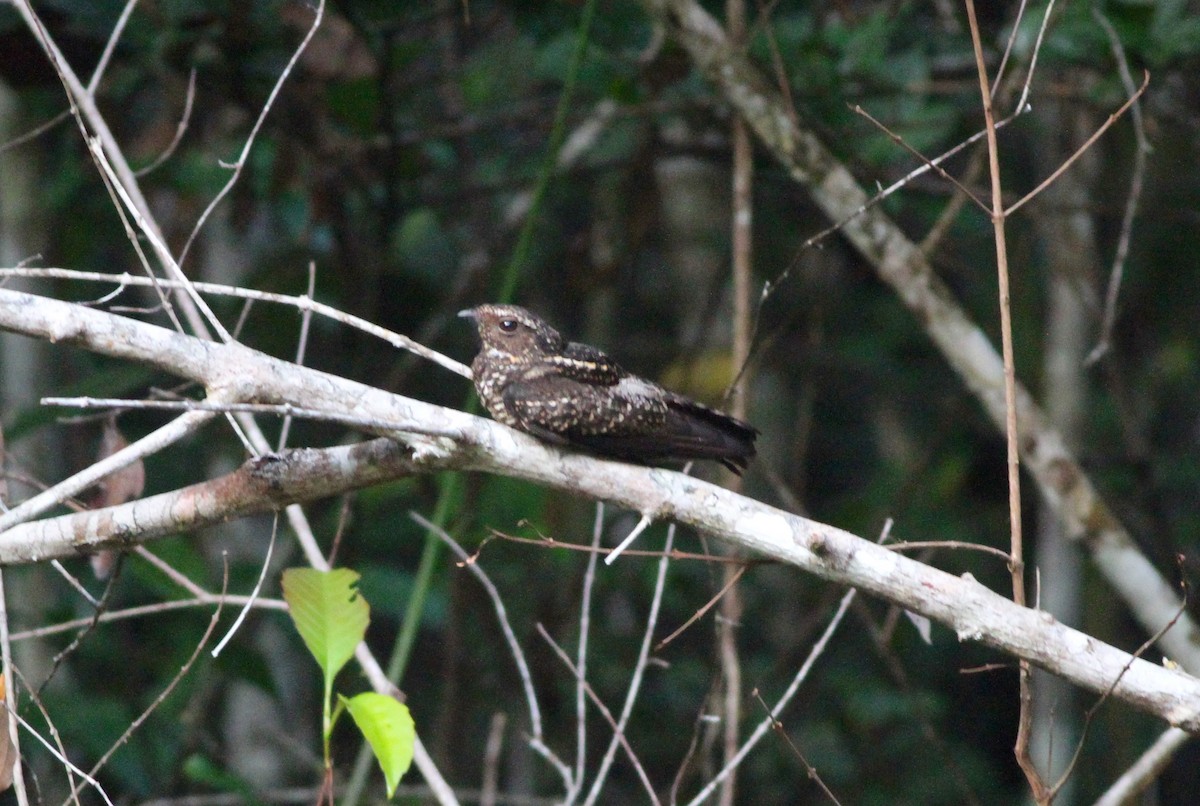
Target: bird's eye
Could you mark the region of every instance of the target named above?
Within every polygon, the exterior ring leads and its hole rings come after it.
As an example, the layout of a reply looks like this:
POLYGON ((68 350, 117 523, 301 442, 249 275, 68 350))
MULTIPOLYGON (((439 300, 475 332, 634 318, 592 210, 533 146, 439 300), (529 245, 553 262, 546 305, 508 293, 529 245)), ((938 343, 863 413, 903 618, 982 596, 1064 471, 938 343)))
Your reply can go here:
POLYGON ((513 319, 503 319, 499 321, 499 327, 503 332, 510 333, 514 332, 518 326, 517 320, 513 319))

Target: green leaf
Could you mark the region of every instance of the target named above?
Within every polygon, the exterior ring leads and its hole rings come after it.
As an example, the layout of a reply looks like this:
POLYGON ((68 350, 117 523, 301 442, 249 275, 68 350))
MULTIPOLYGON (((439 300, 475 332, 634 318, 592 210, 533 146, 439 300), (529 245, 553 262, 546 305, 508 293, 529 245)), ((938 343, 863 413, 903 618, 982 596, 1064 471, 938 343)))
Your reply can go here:
POLYGON ((388 798, 392 797, 401 778, 409 768, 412 762, 415 740, 415 726, 409 708, 392 697, 372 692, 366 692, 349 699, 338 696, 369 743, 380 765, 386 780, 388 798))
POLYGON ((308 568, 287 569, 282 576, 283 597, 288 603, 293 621, 304 642, 324 672, 327 692, 331 688, 332 680, 353 654, 356 646, 363 640, 369 620, 369 606, 355 588, 360 575, 349 569, 336 569, 326 572, 308 568))

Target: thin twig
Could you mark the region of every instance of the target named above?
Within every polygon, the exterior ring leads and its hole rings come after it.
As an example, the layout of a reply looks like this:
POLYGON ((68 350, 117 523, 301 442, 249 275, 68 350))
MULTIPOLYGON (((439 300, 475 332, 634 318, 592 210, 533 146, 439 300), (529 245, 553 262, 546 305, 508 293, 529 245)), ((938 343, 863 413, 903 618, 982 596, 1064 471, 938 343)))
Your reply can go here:
POLYGON ((537 631, 572 674, 612 729, 626 755, 636 772, 652 803, 659 805, 660 801, 639 759, 618 725, 611 712, 587 681, 582 671, 575 666, 568 655, 553 639, 540 622, 536 624, 537 631))
POLYGON ((576 690, 576 753, 575 772, 576 790, 569 793, 566 802, 573 803, 584 781, 586 766, 586 698, 585 683, 587 673, 588 645, 591 623, 591 607, 600 546, 603 534, 605 507, 603 501, 596 501, 591 546, 594 550, 590 553, 585 570, 580 597, 580 623, 575 666, 577 671, 576 690))
POLYGON ((505 639, 521 680, 529 712, 531 729, 530 746, 551 764, 562 779, 565 792, 572 789, 572 771, 544 742, 541 713, 528 664, 508 618, 507 610, 497 589, 489 577, 450 534, 415 511, 409 511, 410 518, 443 541, 460 560, 462 566, 475 576, 489 596, 505 639))
MULTIPOLYGON (((163 292, 157 276, 152 270, 143 254, 138 238, 126 218, 126 214, 133 219, 142 235, 153 247, 169 276, 181 279, 185 278, 180 262, 175 259, 164 239, 149 222, 140 210, 126 186, 122 184, 116 171, 112 165, 99 137, 88 136, 87 144, 110 192, 115 195, 114 205, 126 227, 127 236, 141 258, 149 277, 156 281, 154 286, 160 295, 162 305, 171 318, 176 329, 183 333, 183 326, 175 317, 172 305, 163 292)), ((201 297, 190 282, 185 282, 183 288, 188 298, 220 340, 227 343, 233 341, 232 336, 205 300, 201 297)))
MULTIPOLYGON (((1005 224, 1006 218, 1011 212, 1004 209, 998 147, 992 101, 978 24, 973 0, 966 0, 969 26, 975 58, 987 135, 991 190, 991 214, 995 244, 1004 372, 1005 421, 1010 527, 1010 559, 1009 564, 1014 604, 1025 606, 1023 543, 1021 518, 1018 431, 1016 404, 1016 391, 1005 224)), ((1030 664, 1023 658, 1019 663, 1019 712, 1017 736, 1014 753, 1030 787, 1034 799, 1040 804, 1045 803, 1046 787, 1029 754, 1029 740, 1032 718, 1032 698, 1030 684, 1030 664)))
POLYGON ((485 744, 483 763, 483 773, 479 800, 480 806, 496 806, 499 777, 500 760, 504 742, 504 733, 507 722, 507 717, 505 713, 497 710, 492 716, 485 744))
POLYGON ((117 283, 120 289, 126 286, 149 286, 158 285, 164 288, 180 288, 191 286, 198 292, 288 305, 303 311, 311 310, 315 313, 378 338, 399 349, 404 349, 466 378, 471 378, 470 368, 463 364, 426 347, 404 335, 394 332, 315 300, 310 295, 300 296, 281 294, 206 282, 188 282, 135 276, 125 273, 117 275, 98 272, 86 272, 57 268, 2 268, 0 277, 35 277, 109 283, 117 283))
POLYGON ((54 758, 75 774, 81 777, 84 782, 96 790, 108 806, 115 806, 100 783, 93 777, 89 775, 70 761, 66 754, 60 752, 53 746, 31 725, 15 711, 10 711, 14 719, 54 756, 54 758))
MULTIPOLYGON (((739 565, 750 565, 775 564, 774 560, 764 558, 750 559, 684 551, 672 548, 669 552, 654 550, 631 550, 625 550, 624 555, 656 558, 666 556, 673 560, 688 560, 739 565)), ((492 537, 508 542, 589 553, 597 553, 606 554, 610 549, 561 541, 549 536, 544 536, 537 538, 527 538, 505 533, 493 528, 489 530, 492 537)))
MULTIPOLYGON (((294 363, 300 365, 304 364, 307 349, 312 317, 311 309, 307 309, 302 312, 301 319, 301 325, 294 363)), ((285 417, 282 424, 279 438, 277 444, 277 450, 282 450, 286 445, 292 422, 292 417, 285 417)), ((313 298, 315 290, 316 268, 315 260, 308 263, 308 284, 306 292, 306 297, 313 298)))
POLYGON ((1020 32, 1020 27, 1027 5, 1027 0, 1020 0, 1017 13, 1012 23, 1002 56, 993 81, 991 89, 992 98, 995 99, 999 87, 1002 81, 1007 64, 1020 32))
MULTIPOLYGON (((411 422, 407 423, 343 414, 338 412, 303 408, 287 404, 228 403, 206 400, 138 400, 134 399, 77 397, 73 398, 45 397, 40 400, 42 405, 81 408, 158 410, 173 411, 221 413, 249 413, 268 414, 342 424, 367 431, 386 433, 405 432, 460 439, 464 436, 459 429, 425 429, 414 426, 411 422)), ((255 454, 254 447, 244 440, 248 453, 255 454)))
POLYGON ((1136 801, 1137 796, 1147 788, 1164 770, 1179 749, 1193 738, 1189 733, 1177 727, 1171 727, 1162 733, 1154 743, 1094 802, 1093 806, 1125 806, 1136 801))
MULTIPOLYGON (((732 122, 731 143, 731 268, 733 291, 733 312, 731 337, 733 366, 737 368, 734 382, 728 387, 727 397, 732 396, 731 412, 734 417, 747 421, 752 326, 753 240, 753 199, 754 165, 751 132, 747 121, 741 116, 735 116, 732 122)), ((736 753, 741 725, 742 672, 737 642, 737 630, 743 610, 742 595, 736 584, 745 572, 745 566, 737 567, 727 565, 721 567, 724 594, 718 597, 720 617, 716 620, 722 685, 722 719, 723 737, 722 758, 727 761, 736 753)), ((725 0, 729 41, 734 48, 745 49, 747 41, 746 0, 725 0)), ((723 782, 718 801, 719 806, 734 806, 736 791, 736 775, 731 775, 723 782)), ((741 477, 733 476, 729 482, 732 489, 741 492, 741 477)))
POLYGON ((604 561, 605 565, 611 565, 626 549, 639 536, 651 525, 652 520, 649 514, 643 514, 639 521, 626 537, 614 548, 606 555, 604 561))
POLYGON ((592 785, 583 806, 593 806, 599 798, 615 756, 620 737, 624 735, 627 724, 638 696, 645 671, 664 593, 670 552, 673 547, 676 531, 676 525, 673 521, 668 527, 663 556, 659 559, 655 585, 643 635, 620 716, 609 744, 603 757, 592 785))
POLYGON ((1144 93, 1148 86, 1150 75, 1148 71, 1144 71, 1143 82, 1118 110, 1110 115, 1104 123, 1066 160, 1053 172, 1036 187, 1003 212, 1005 217, 1010 216, 1052 183, 1089 149, 1093 143, 1107 131, 1140 97, 1144 93))
POLYGON ((100 600, 95 602, 95 612, 80 631, 65 648, 54 655, 50 668, 37 688, 39 695, 54 676, 65 659, 70 656, 87 637, 93 633, 100 622, 100 618, 120 576, 124 565, 124 554, 117 554, 115 565, 107 581, 104 592, 100 600))
POLYGON ((147 707, 130 723, 122 734, 100 758, 89 772, 89 776, 95 776, 107 763, 112 756, 166 699, 191 669, 204 647, 208 642, 214 631, 222 612, 229 581, 228 557, 223 554, 222 558, 223 564, 222 591, 216 601, 216 605, 207 627, 188 658, 171 680, 147 707))
POLYGON ((1037 64, 1051 17, 1055 6, 1055 0, 1049 0, 1045 9, 1030 61, 1022 91, 1015 108, 1015 114, 1028 109, 1027 103, 1033 79, 1036 74, 1037 64))
POLYGON ((865 118, 891 139, 896 144, 923 162, 928 169, 932 170, 949 182, 977 206, 986 213, 988 209, 987 205, 980 199, 967 187, 932 160, 928 158, 918 150, 912 147, 899 135, 873 116, 859 105, 855 104, 851 108, 855 113, 865 118))
POLYGON ((696 611, 679 627, 653 647, 655 652, 659 652, 674 640, 694 623, 701 618, 726 595, 729 590, 738 582, 748 569, 749 565, 742 563, 728 577, 724 582, 723 587, 700 608, 696 611))
POLYGON ((212 596, 207 591, 165 561, 160 558, 143 545, 134 546, 134 553, 164 574, 169 579, 195 597, 202 598, 212 596))
POLYGON ((767 717, 757 725, 735 755, 689 802, 688 806, 700 806, 715 790, 723 779, 729 775, 772 728, 779 716, 791 701, 809 674, 817 659, 823 654, 836 630, 842 622, 846 612, 857 593, 857 589, 850 589, 843 596, 838 608, 821 636, 810 651, 804 662, 783 693, 770 710, 767 717))
POLYGON ((177 262, 179 266, 183 265, 195 239, 214 210, 238 181, 257 136, 289 76, 318 29, 322 21, 325 7, 325 0, 318 0, 312 23, 299 45, 295 49, 277 78, 255 121, 236 161, 231 164, 220 163, 224 167, 232 170, 232 174, 221 189, 205 208, 188 237, 180 253, 177 262))
POLYGON ((72 109, 68 108, 30 130, 7 141, 0 145, 0 155, 6 151, 20 146, 34 139, 70 118, 72 109))
POLYGON ((772 728, 788 746, 804 766, 807 777, 815 782, 828 800, 840 806, 841 802, 824 781, 816 768, 803 754, 795 743, 787 733, 782 722, 770 716, 770 710, 763 699, 757 687, 752 694, 768 714, 772 728))
MULTIPOLYGON (((217 658, 225 646, 238 631, 260 594, 270 563, 277 536, 279 521, 278 513, 275 513, 272 520, 272 527, 269 540, 260 568, 260 574, 250 595, 227 632, 211 652, 213 658, 217 658)), ((223 602, 225 592, 223 588, 222 595, 223 602)))
POLYGON ((103 51, 86 88, 86 92, 90 97, 94 97, 97 88, 110 60, 121 35, 125 28, 138 0, 128 0, 116 22, 107 40, 103 51))
MULTIPOLYGON (((24 686, 28 697, 38 711, 45 723, 48 731, 58 751, 63 757, 67 756, 68 752, 63 742, 55 721, 46 707, 37 690, 29 685, 27 680, 18 667, 14 667, 13 671, 18 680, 18 684, 24 686)), ((74 792, 73 799, 75 806, 82 806, 78 794, 75 774, 71 767, 64 765, 63 769, 66 777, 67 782, 74 792)), ((39 781, 35 773, 34 778, 34 791, 40 805, 42 800, 39 788, 39 781)))
POLYGON ((941 548, 956 549, 970 551, 976 551, 993 555, 1008 561, 1010 559, 1009 554, 998 548, 982 544, 963 541, 907 541, 888 544, 888 548, 895 551, 908 551, 941 548))
POLYGON ((160 154, 148 164, 134 172, 134 177, 141 178, 151 173, 163 164, 174 154, 189 126, 193 110, 197 73, 194 67, 189 75, 184 107, 172 139, 160 154))
MULTIPOLYGON (((1111 350, 1111 340, 1117 315, 1117 306, 1126 261, 1130 246, 1133 226, 1142 193, 1149 155, 1152 149, 1147 137, 1140 103, 1135 99, 1130 111, 1137 146, 1134 153, 1130 185, 1106 291, 1103 317, 1097 344, 1085 360, 1085 366, 1092 366, 1111 350)), ((1123 46, 1113 26, 1098 7, 1092 7, 1092 14, 1107 35, 1117 63, 1119 75, 1128 94, 1136 95, 1136 89, 1123 46)))
POLYGON ((55 559, 50 562, 52 568, 59 573, 68 584, 71 587, 94 608, 98 608, 100 603, 86 588, 78 579, 65 568, 60 560, 55 559))
MULTIPOLYGON (((799 256, 834 233, 844 229, 846 225, 932 169, 931 166, 938 166, 964 149, 986 138, 987 130, 980 130, 938 156, 929 160, 879 191, 856 209, 807 239, 796 248, 797 257, 781 272, 764 284, 760 297, 754 326, 752 343, 756 343, 762 306, 790 276, 799 264, 799 256)), ((1020 107, 1008 117, 995 123, 997 131, 1009 124, 1026 111, 1020 107)))
POLYGON ((1182 591, 1180 608, 1176 615, 1142 643, 1133 653, 1109 686, 1085 712, 1079 738, 1073 755, 1060 777, 1050 789, 1049 794, 1051 800, 1060 792, 1072 773, 1081 755, 1084 744, 1095 716, 1101 706, 1109 699, 1136 659, 1140 658, 1151 647, 1170 629, 1175 625, 1186 610, 1189 594, 1189 588, 1186 576, 1180 575, 1182 591))
MULTIPOLYGON (((191 599, 162 601, 157 603, 107 611, 101 615, 99 621, 103 624, 111 622, 151 616, 178 610, 209 606, 217 602, 217 596, 213 594, 204 594, 191 599)), ((87 617, 12 633, 11 638, 13 642, 42 638, 66 632, 70 632, 85 626, 91 621, 91 617, 87 617)), ((285 611, 289 608, 284 600, 259 597, 253 601, 254 608, 261 609, 285 611)), ((251 596, 230 595, 223 598, 224 602, 232 606, 241 605, 251 601, 251 596)))

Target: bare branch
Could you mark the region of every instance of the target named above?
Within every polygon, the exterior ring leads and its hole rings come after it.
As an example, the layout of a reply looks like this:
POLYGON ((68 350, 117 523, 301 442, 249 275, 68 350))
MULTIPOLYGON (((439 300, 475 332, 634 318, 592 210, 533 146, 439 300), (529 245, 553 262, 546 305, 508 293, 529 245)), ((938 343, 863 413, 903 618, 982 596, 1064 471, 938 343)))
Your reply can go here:
POLYGON ((477 563, 473 562, 465 550, 446 531, 416 512, 410 512, 410 517, 428 531, 441 539, 460 560, 462 564, 483 586, 492 604, 505 639, 521 680, 529 713, 532 734, 528 744, 557 771, 567 792, 573 791, 577 787, 570 768, 545 744, 540 709, 527 661, 510 623, 505 605, 495 585, 477 563))
POLYGON ((136 170, 134 175, 139 178, 148 175, 167 161, 176 150, 188 128, 192 113, 195 97, 196 71, 194 67, 190 72, 183 110, 174 135, 169 143, 157 157, 145 166, 136 170))
POLYGON ((538 633, 572 674, 609 725, 613 729, 614 733, 648 795, 650 802, 658 806, 660 801, 639 759, 621 730, 611 711, 595 692, 582 673, 571 661, 570 657, 539 622, 536 627, 538 633))
MULTIPOLYGON (((392 394, 264 355, 238 344, 216 344, 78 306, 0 288, 0 327, 134 360, 149 360, 159 367, 240 398, 296 402, 312 408, 342 409, 420 429, 459 430, 461 441, 398 432, 405 448, 383 440, 323 450, 306 449, 257 460, 209 486, 167 494, 175 497, 173 511, 157 496, 94 512, 63 516, 16 527, 0 536, 0 565, 66 555, 185 529, 205 520, 276 508, 286 500, 305 500, 407 473, 452 469, 481 471, 518 477, 687 525, 837 583, 854 586, 951 627, 962 640, 976 641, 1028 660, 1092 691, 1104 691, 1119 675, 1131 656, 1039 613, 1013 604, 968 577, 954 577, 830 526, 786 513, 703 481, 668 470, 638 467, 560 451, 497 423, 392 394), (232 505, 215 505, 216 492, 226 492, 232 505), (100 528, 110 531, 105 539, 90 542, 100 528)), ((1180 672, 1137 659, 1121 679, 1113 695, 1188 730, 1200 730, 1200 681, 1180 672)))
POLYGON ((311 295, 296 296, 256 290, 242 287, 203 282, 185 282, 137 276, 124 273, 118 275, 99 272, 87 272, 56 268, 0 268, 0 277, 31 277, 114 283, 119 287, 99 301, 106 301, 127 286, 160 286, 164 288, 179 288, 190 286, 200 293, 236 297, 249 300, 270 302, 294 307, 303 312, 312 312, 376 337, 399 349, 404 349, 466 378, 472 377, 470 368, 403 335, 379 326, 366 320, 315 300, 311 295))
POLYGON ((179 255, 178 264, 183 264, 196 237, 213 211, 237 183, 258 134, 283 86, 320 25, 324 14, 325 0, 317 0, 312 23, 302 40, 292 53, 273 86, 256 119, 236 161, 226 166, 233 172, 222 188, 210 202, 200 216, 185 243, 179 255))
MULTIPOLYGON (((592 806, 597 802, 616 754, 617 749, 622 740, 639 693, 647 666, 654 632, 657 626, 670 561, 669 556, 675 540, 676 526, 673 522, 668 526, 663 556, 659 558, 654 589, 637 657, 632 671, 626 696, 611 739, 599 766, 593 783, 584 802, 584 806, 592 806)), ((690 478, 680 474, 679 478, 690 478)))
MULTIPOLYGON (((1001 429, 1005 422, 1003 363, 984 331, 972 321, 915 243, 879 207, 868 207, 871 198, 812 131, 798 127, 786 112, 786 105, 743 54, 732 48, 720 27, 696 0, 642 0, 642 5, 665 26, 733 108, 747 120, 761 142, 797 183, 805 185, 815 202, 832 221, 845 221, 840 231, 915 315, 927 334, 1001 429)), ((1090 478, 1024 387, 1018 385, 1016 399, 1023 464, 1036 482, 1043 497, 1063 520, 1065 535, 1089 548, 1094 562, 1150 634, 1172 617, 1180 605, 1174 589, 1145 557, 1093 485, 1090 478)), ((1186 668, 1200 671, 1200 630, 1192 619, 1183 619, 1162 638, 1163 650, 1186 668)))
POLYGON ((1104 29, 1117 62, 1119 74, 1127 93, 1135 98, 1130 110, 1137 146, 1131 173, 1131 179, 1120 231, 1113 259, 1105 301, 1103 319, 1097 344, 1084 363, 1091 366, 1111 350, 1111 338, 1116 320, 1118 302, 1125 264, 1129 250, 1134 220, 1137 212, 1147 169, 1148 156, 1152 150, 1146 131, 1140 103, 1137 99, 1137 91, 1122 44, 1113 26, 1097 7, 1093 7, 1092 12, 1099 25, 1104 29))
POLYGON ((1148 87, 1150 76, 1149 72, 1145 70, 1142 84, 1138 87, 1133 95, 1127 99, 1125 103, 1107 118, 1105 122, 1065 161, 1036 187, 1004 211, 1005 216, 1009 216, 1037 195, 1052 183, 1076 161, 1084 153, 1138 100, 1148 87))
POLYGON ((1173 727, 1163 732, 1149 749, 1145 751, 1134 764, 1119 777, 1100 798, 1095 801, 1094 806, 1121 806, 1134 802, 1138 795, 1158 777, 1180 747, 1192 738, 1187 732, 1173 727))
POLYGON ((732 772, 775 724, 779 717, 793 698, 808 675, 816 661, 824 652, 830 640, 842 621, 847 610, 857 594, 857 590, 851 589, 843 596, 838 608, 826 629, 810 651, 808 656, 783 693, 770 710, 766 718, 759 723, 735 755, 701 791, 689 802, 689 806, 699 806, 711 794, 724 778, 732 772))

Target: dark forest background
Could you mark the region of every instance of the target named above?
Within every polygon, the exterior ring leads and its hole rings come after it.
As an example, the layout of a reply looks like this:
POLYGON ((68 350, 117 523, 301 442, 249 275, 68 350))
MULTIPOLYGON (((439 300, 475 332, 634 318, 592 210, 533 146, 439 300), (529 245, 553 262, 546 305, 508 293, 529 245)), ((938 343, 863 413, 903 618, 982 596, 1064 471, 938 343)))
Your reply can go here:
MULTIPOLYGON (((475 345, 457 310, 506 297, 538 312, 571 338, 602 347, 626 367, 719 406, 733 377, 729 106, 640 3, 600 0, 582 45, 583 2, 329 2, 322 25, 274 103, 237 184, 197 235, 182 267, 193 278, 301 294, 315 265, 315 298, 469 362, 475 345)), ((1057 423, 1094 482, 1167 579, 1197 578, 1200 494, 1200 11, 1194 2, 1059 2, 1040 48, 1026 112, 1000 131, 1005 187, 1014 200, 1046 177, 1128 98, 1120 62, 1148 91, 1062 178, 1008 222, 1016 371, 1057 423), (1095 362, 1113 259, 1129 231, 1110 349, 1095 362), (1131 225, 1122 224, 1134 178, 1144 183, 1131 225), (1137 126, 1151 146, 1141 168, 1137 126)), ((759 458, 743 480, 746 494, 873 539, 891 518, 893 538, 1009 545, 1004 439, 895 295, 836 231, 805 244, 831 224, 780 165, 759 147, 753 180, 753 279, 756 325, 745 410, 761 433, 759 458)), ((380 658, 406 652, 401 684, 423 740, 448 780, 464 790, 479 788, 492 715, 508 715, 500 764, 501 793, 550 799, 560 794, 554 773, 523 744, 526 718, 514 669, 484 592, 407 513, 436 517, 469 548, 495 531, 581 543, 590 539, 595 504, 504 477, 460 475, 412 478, 309 508, 323 546, 341 532, 336 562, 358 570, 374 615, 368 638, 380 658)), ((1028 794, 1012 754, 1018 706, 1013 662, 935 625, 929 642, 887 603, 860 597, 781 724, 739 770, 738 804, 824 803, 798 752, 845 804, 1016 804, 1028 794)), ((888 186, 922 163, 853 107, 862 108, 920 153, 935 156, 981 129, 979 90, 964 9, 956 1, 748 2, 748 53, 864 187, 888 186)), ((173 140, 195 77, 186 133, 140 183, 177 253, 214 195, 315 12, 310 2, 142 2, 132 12, 96 96, 134 168, 152 165, 173 140)), ((219 660, 200 662, 100 774, 120 803, 207 793, 273 800, 318 782, 318 675, 282 614, 258 610, 219 660)), ((69 116, 26 141, 15 139, 68 110, 59 79, 14 9, 0 3, 0 262, 107 272, 140 271, 114 205, 69 116)), ((17 642, 14 650, 50 714, 77 764, 87 768, 153 698, 193 649, 211 614, 195 608, 98 626, 56 666, 73 633, 17 642)), ((101 429, 36 404, 42 393, 136 397, 172 381, 152 370, 69 350, 22 347, 3 343, 3 438, 20 463, 9 483, 15 497, 94 461, 101 429)), ((684 800, 720 766, 720 745, 703 719, 721 677, 714 610, 656 655, 628 733, 663 798, 694 740, 699 744, 678 790, 684 800)), ((552 745, 573 746, 573 680, 534 630, 539 622, 564 645, 576 634, 584 553, 496 540, 480 554, 530 658, 552 745)), ((789 681, 844 591, 791 569, 761 564, 741 578, 738 638, 747 729, 789 681)), ((927 172, 881 203, 928 255, 968 312, 1000 344, 992 222, 970 203, 946 212, 956 188, 927 172)), ((1023 505, 1030 540, 1031 592, 1054 600, 1060 620, 1131 651, 1148 637, 1075 546, 1065 545, 1030 484, 1023 505)), ((305 363, 431 403, 472 406, 469 382, 342 325, 315 319, 305 363)), ((590 679, 600 697, 619 703, 639 639, 656 563, 630 555, 597 575, 590 679)), ((231 591, 248 592, 257 578, 271 522, 255 519, 154 543, 154 551, 210 589, 220 589, 222 551, 231 552, 231 591)), ((1091 803, 1164 727, 1121 704, 1106 704, 1092 721, 1074 777, 1057 803, 1091 803)), ((81 77, 97 64, 124 4, 115 0, 47 0, 34 6, 81 77)), ((93 608, 45 565, 5 571, 13 631, 89 616, 93 608)), ((147 460, 146 492, 175 488, 229 470, 245 455, 235 436, 217 429, 147 460)), ((723 586, 720 566, 680 560, 669 574, 658 638, 682 624, 723 586)), ((1041 725, 1058 762, 1069 755, 1092 695, 1046 687, 1041 725)), ((293 357, 300 325, 295 311, 259 305, 245 315, 239 339, 272 355, 293 357)), ((110 587, 108 609, 156 603, 179 594, 153 567, 131 558, 110 587)), ((974 552, 931 548, 920 559, 1008 592, 1004 560, 974 552)), ((1143 803, 1194 803, 1200 750, 1184 746, 1143 803)), ((1023 19, 997 106, 1011 112, 1028 70, 1043 6, 1023 19)), ((989 70, 997 70, 1020 4, 988 1, 978 7, 989 70)), ((945 168, 983 198, 989 192, 980 144, 951 159, 945 168)), ((620 757, 601 803, 645 802, 634 772, 620 757)), ((289 444, 331 445, 350 437, 341 425, 295 423, 289 444)), ((100 297, 95 284, 44 280, 28 286, 69 300, 100 297)), ((278 570, 302 561, 283 535, 263 593, 278 596, 278 570)), ((65 795, 31 741, 26 749, 49 803, 65 795)), ((163 414, 133 411, 119 420, 131 440, 162 423, 163 414)), ((620 540, 637 517, 609 510, 606 542, 620 540)), ((66 564, 97 597, 106 590, 83 559, 66 564)), ((358 747, 350 731, 338 733, 337 757, 347 773, 358 747)), ((213 306, 231 328, 242 304, 215 298, 213 306)), ((639 538, 639 549, 662 546, 664 523, 639 538)), ((718 550, 684 530, 681 549, 718 550)), ((592 717, 593 748, 611 732, 592 717)))

